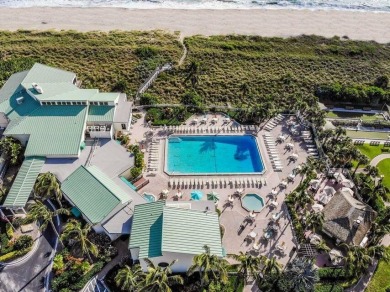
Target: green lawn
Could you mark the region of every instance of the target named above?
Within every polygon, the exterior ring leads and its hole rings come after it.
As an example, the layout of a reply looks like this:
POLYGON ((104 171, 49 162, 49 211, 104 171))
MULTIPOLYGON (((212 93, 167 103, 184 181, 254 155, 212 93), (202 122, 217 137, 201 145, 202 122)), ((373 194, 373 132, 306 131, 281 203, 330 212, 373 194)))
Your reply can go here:
POLYGON ((349 112, 337 112, 329 111, 326 116, 329 118, 333 118, 348 119, 352 118, 353 119, 361 119, 364 121, 368 121, 383 120, 383 116, 382 115, 368 114, 359 113, 349 112))
POLYGON ((347 131, 346 135, 353 139, 365 138, 368 139, 387 139, 389 135, 389 133, 379 132, 371 132, 359 131, 347 130, 347 131))
MULTIPOLYGON (((383 175, 384 175, 383 183, 386 187, 390 188, 390 159, 385 159, 380 162, 379 163, 377 166, 379 170, 379 172, 383 175)), ((390 275, 389 276, 390 278, 390 275)))
MULTIPOLYGON (((356 145, 357 149, 363 154, 365 155, 371 160, 375 157, 383 153, 382 149, 385 147, 382 146, 384 145, 372 146, 370 145, 366 143, 367 144, 360 145, 356 145)), ((389 149, 387 148, 385 148, 385 149, 389 149)))
MULTIPOLYGON (((386 288, 390 288, 390 263, 386 263, 385 261, 381 260, 375 273, 366 290, 366 292, 385 292, 386 288)), ((386 249, 390 252, 390 246, 386 249)))

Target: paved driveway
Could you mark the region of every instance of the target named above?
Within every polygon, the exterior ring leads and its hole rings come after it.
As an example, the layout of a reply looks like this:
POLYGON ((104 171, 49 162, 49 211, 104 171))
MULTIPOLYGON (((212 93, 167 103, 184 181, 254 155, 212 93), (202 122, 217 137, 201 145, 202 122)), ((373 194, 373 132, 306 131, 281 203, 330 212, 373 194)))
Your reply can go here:
POLYGON ((13 265, 6 266, 0 273, 0 291, 5 292, 16 292, 20 291, 27 292, 33 292, 44 291, 44 283, 43 279, 50 271, 49 267, 51 258, 54 253, 56 238, 55 234, 50 225, 45 231, 44 231, 39 239, 40 241, 36 250, 26 260, 13 265))

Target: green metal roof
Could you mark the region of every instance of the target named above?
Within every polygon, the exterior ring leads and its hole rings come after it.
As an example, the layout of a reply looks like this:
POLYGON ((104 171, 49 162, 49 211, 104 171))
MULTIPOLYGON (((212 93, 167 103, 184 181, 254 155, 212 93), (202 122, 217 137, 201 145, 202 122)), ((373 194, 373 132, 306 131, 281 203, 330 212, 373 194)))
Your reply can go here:
POLYGON ((83 131, 85 123, 87 111, 87 106, 41 106, 25 117, 12 121, 5 130, 4 135, 8 136, 17 135, 30 135, 25 154, 25 156, 55 156, 78 155, 81 143, 84 135, 83 131))
POLYGON ((220 229, 218 215, 217 213, 204 212, 199 210, 195 210, 173 207, 165 206, 163 214, 162 250, 165 252, 171 252, 191 254, 196 255, 204 252, 204 245, 207 245, 210 249, 211 254, 214 254, 220 257, 223 256, 222 250, 220 229))
POLYGON ((36 180, 42 168, 45 161, 45 157, 29 157, 24 160, 22 165, 5 200, 3 206, 8 207, 24 207, 30 195, 36 180))
POLYGON ((94 106, 90 105, 88 113, 87 122, 113 122, 115 107, 113 106, 94 106))
POLYGON ((4 112, 5 114, 11 121, 22 117, 27 115, 31 112, 38 108, 41 105, 31 97, 23 90, 15 93, 7 99, 0 103, 0 112, 4 112), (21 97, 24 98, 22 103, 18 104, 17 99, 21 97))
POLYGON ((0 102, 4 101, 17 92, 22 90, 23 89, 20 84, 26 76, 28 72, 29 71, 21 71, 23 72, 16 73, 10 76, 10 77, 0 90, 0 102))
POLYGON ((130 199, 123 190, 97 168, 93 166, 87 168, 83 166, 80 166, 70 175, 64 181, 60 187, 69 199, 92 224, 100 223, 119 204, 128 202, 130 199))
POLYGON ((218 215, 217 213, 213 213, 175 207, 166 206, 164 201, 158 201, 158 202, 136 205, 134 211, 132 229, 130 239, 129 248, 139 248, 139 258, 149 258, 161 256, 163 252, 171 252, 191 254, 196 255, 204 252, 204 245, 208 245, 212 254, 222 257, 223 255, 218 215))
POLYGON ((76 77, 75 73, 52 67, 38 63, 35 63, 31 69, 28 72, 26 76, 21 83, 30 87, 32 83, 62 83, 60 82, 67 83, 72 83, 74 78, 76 77))
POLYGON ((130 237, 129 248, 139 248, 139 258, 148 258, 157 257, 162 255, 161 246, 162 240, 163 210, 165 205, 165 201, 158 201, 156 202, 136 205, 134 209, 132 228, 130 237))

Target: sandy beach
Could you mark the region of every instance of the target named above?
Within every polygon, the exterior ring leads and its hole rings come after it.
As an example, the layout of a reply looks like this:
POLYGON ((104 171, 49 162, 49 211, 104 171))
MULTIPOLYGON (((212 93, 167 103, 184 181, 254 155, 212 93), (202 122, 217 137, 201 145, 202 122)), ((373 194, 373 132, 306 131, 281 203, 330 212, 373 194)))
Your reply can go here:
POLYGON ((100 30, 104 31, 115 30, 151 30, 158 29, 170 31, 179 31, 185 36, 199 34, 206 35, 237 34, 286 37, 304 34, 315 34, 327 37, 338 36, 347 36, 352 39, 361 40, 374 40, 381 43, 390 43, 390 13, 358 12, 351 11, 321 10, 312 11, 308 10, 268 9, 242 10, 189 10, 167 9, 135 9, 113 8, 50 8, 0 8, 0 29, 7 30, 27 29, 42 30, 52 29, 65 30, 71 29, 81 31, 100 30))

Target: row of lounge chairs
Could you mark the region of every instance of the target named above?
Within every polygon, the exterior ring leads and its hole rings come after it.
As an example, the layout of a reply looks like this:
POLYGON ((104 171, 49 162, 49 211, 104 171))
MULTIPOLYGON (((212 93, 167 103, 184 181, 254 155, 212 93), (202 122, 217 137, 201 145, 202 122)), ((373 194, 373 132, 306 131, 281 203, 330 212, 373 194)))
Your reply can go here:
POLYGON ((278 115, 269 121, 268 122, 265 126, 265 130, 269 131, 271 130, 284 119, 284 116, 280 114, 278 114, 278 115))
POLYGON ((278 151, 277 151, 274 139, 269 133, 265 133, 263 136, 268 153, 269 156, 272 164, 273 169, 276 171, 282 171, 283 168, 282 163, 278 154, 278 151))
POLYGON ((253 125, 246 126, 244 125, 239 125, 235 126, 228 126, 224 127, 208 126, 193 127, 183 126, 169 126, 168 129, 171 133, 192 134, 215 133, 213 134, 222 133, 237 133, 253 131, 251 132, 257 131, 257 126, 253 125))
POLYGON ((147 171, 150 172, 157 171, 160 163, 159 151, 160 143, 159 141, 152 141, 151 145, 149 148, 149 153, 148 160, 147 171))
POLYGON ((170 178, 168 184, 170 187, 181 188, 216 188, 237 187, 256 187, 260 188, 262 185, 266 185, 266 182, 264 178, 256 177, 246 177, 242 178, 170 178))
POLYGON ((319 156, 318 149, 317 149, 310 131, 302 131, 301 135, 306 145, 309 156, 311 156, 315 158, 319 158, 319 156))

